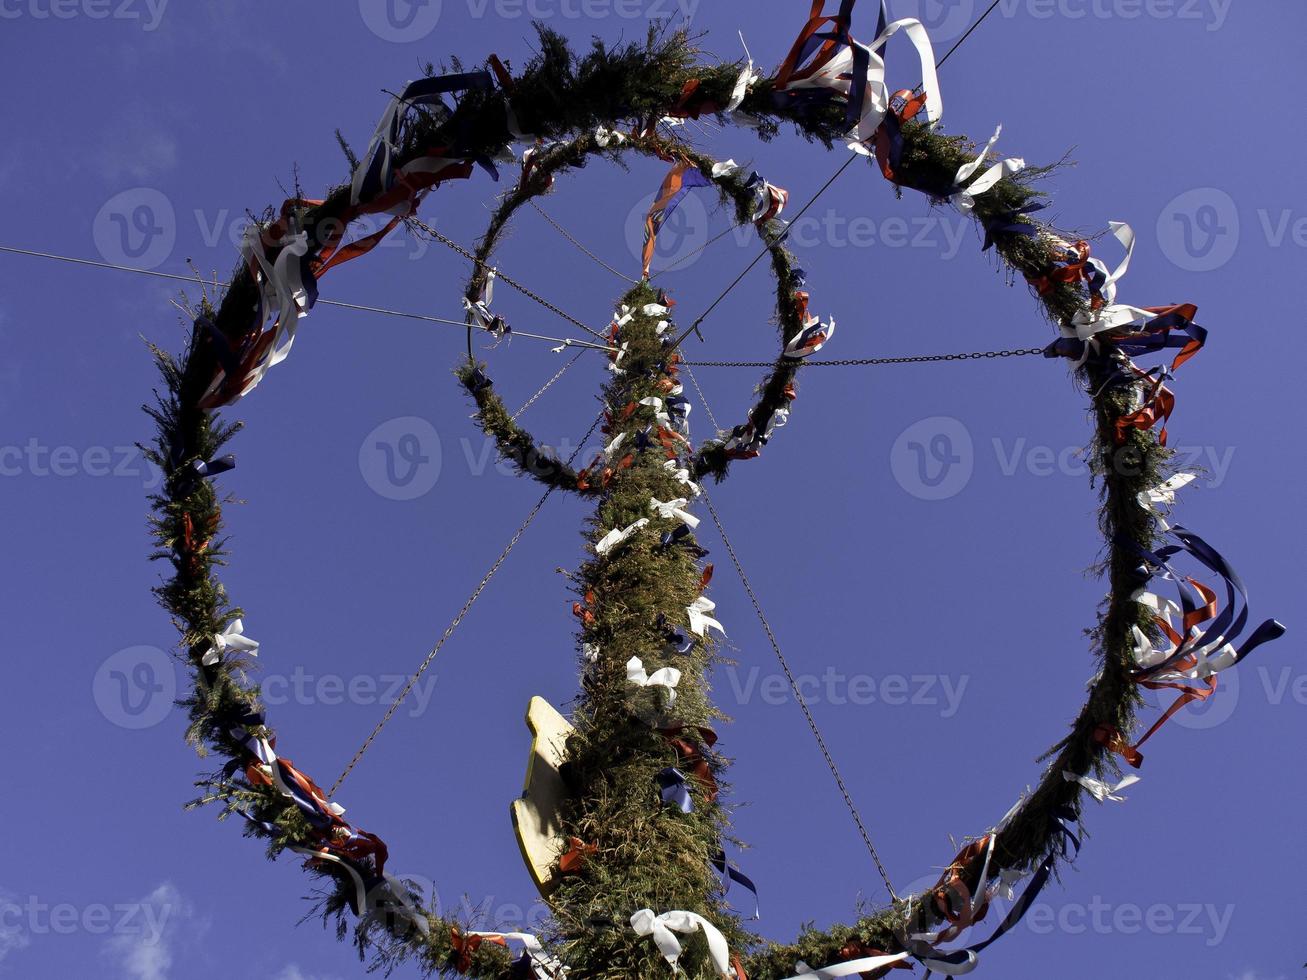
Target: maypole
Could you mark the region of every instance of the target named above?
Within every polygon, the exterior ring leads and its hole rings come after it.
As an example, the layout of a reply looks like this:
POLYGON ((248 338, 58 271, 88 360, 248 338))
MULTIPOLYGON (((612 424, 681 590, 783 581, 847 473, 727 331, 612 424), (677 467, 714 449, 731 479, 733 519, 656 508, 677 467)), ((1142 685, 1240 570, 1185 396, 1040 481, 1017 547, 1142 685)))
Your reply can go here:
MULTIPOLYGON (((1165 434, 1176 400, 1166 381, 1206 343, 1192 304, 1139 308, 1115 300, 1135 242, 1128 224, 1111 225, 1126 257, 1111 271, 1084 240, 1068 241, 1032 216, 1045 204, 1030 182, 1045 172, 984 149, 936 130, 942 106, 929 39, 917 21, 882 22, 869 46, 850 35, 851 0, 828 18, 817 1, 788 58, 766 79, 748 64, 700 65, 685 35, 574 55, 555 33, 541 31, 541 53, 516 77, 494 57, 485 69, 419 79, 392 99, 350 181, 319 201, 295 197, 248 229, 238 270, 220 304, 200 302, 183 359, 156 351, 166 385, 151 413, 159 428, 152 458, 167 474, 151 526, 173 574, 155 591, 181 629, 183 654, 193 673, 190 740, 228 761, 203 781, 204 799, 240 816, 274 855, 290 850, 329 883, 324 910, 384 967, 414 958, 424 970, 483 978, 662 979, 671 964, 695 980, 864 977, 913 962, 950 976, 975 969, 981 951, 1014 928, 1058 867, 1078 854, 1083 801, 1120 801, 1120 765, 1141 766, 1140 747, 1180 708, 1215 691, 1218 675, 1285 630, 1271 619, 1250 631, 1246 587, 1228 562, 1203 538, 1165 519, 1188 475, 1172 471, 1165 434), (1044 354, 1071 359, 1097 422, 1092 459, 1101 488, 1108 588, 1093 641, 1100 673, 1035 788, 952 858, 935 887, 898 897, 809 711, 808 721, 893 902, 848 924, 804 931, 789 944, 759 944, 724 899, 727 882, 752 885, 732 864, 708 676, 720 627, 705 591, 713 572, 694 536, 702 480, 725 478, 735 461, 755 458, 791 412, 799 368, 833 336, 835 323, 810 313, 805 275, 784 247, 786 192, 729 161, 716 162, 658 127, 707 114, 748 125, 769 139, 783 120, 815 140, 847 143, 893 183, 969 214, 1012 276, 1026 280, 1059 335, 1044 354), (213 478, 235 466, 218 452, 237 430, 217 414, 251 392, 285 356, 326 272, 368 252, 402 221, 428 232, 473 262, 466 294, 467 359, 457 373, 502 456, 548 487, 416 672, 415 681, 436 656, 551 494, 565 491, 593 500, 588 559, 574 577, 582 694, 570 723, 533 702, 538 775, 550 792, 526 796, 517 829, 524 854, 555 915, 546 936, 477 933, 424 907, 426 897, 388 872, 386 843, 348 819, 335 793, 394 712, 393 705, 326 792, 287 758, 263 710, 248 658, 259 649, 220 582, 222 503, 213 478), (692 324, 677 324, 670 299, 643 278, 619 300, 609 332, 598 332, 503 273, 497 277, 587 333, 559 343, 607 360, 612 376, 601 392, 604 451, 583 470, 549 455, 506 409, 474 351, 473 336, 510 337, 512 328, 492 310, 493 252, 512 214, 592 155, 618 156, 629 150, 658 155, 672 165, 648 220, 649 241, 689 187, 712 185, 740 222, 756 226, 773 275, 780 348, 742 422, 693 447, 680 345, 744 277, 742 272, 692 324), (416 221, 416 211, 432 189, 495 168, 513 140, 526 143, 518 186, 503 196, 475 252, 416 221), (893 92, 885 84, 884 44, 900 31, 917 50, 922 85, 893 92), (1133 739, 1139 688, 1177 690, 1178 700, 1141 736, 1133 739), (356 220, 387 214, 382 230, 347 236, 356 220), (992 904, 1006 898, 1009 912, 976 935, 992 904), (1153 579, 1178 587, 1178 603, 1154 593, 1153 579), (1165 352, 1171 363, 1142 368, 1132 359, 1165 352)), ((767 633, 783 669, 791 672, 773 633, 767 633)))

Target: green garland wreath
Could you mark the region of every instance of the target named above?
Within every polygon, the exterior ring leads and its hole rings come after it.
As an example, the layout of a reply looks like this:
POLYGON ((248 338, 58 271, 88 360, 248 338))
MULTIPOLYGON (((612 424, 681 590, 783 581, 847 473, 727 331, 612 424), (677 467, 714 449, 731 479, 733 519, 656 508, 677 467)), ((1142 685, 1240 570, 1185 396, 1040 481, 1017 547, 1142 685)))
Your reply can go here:
MULTIPOLYGON (((179 628, 185 661, 195 676, 187 737, 198 750, 235 763, 202 779, 203 802, 221 801, 223 818, 241 810, 253 817, 248 833, 267 837, 270 858, 289 847, 313 846, 316 832, 284 795, 241 774, 249 755, 240 725, 260 711, 260 693, 239 656, 203 663, 219 636, 240 614, 215 573, 225 562, 221 500, 211 480, 197 477, 196 465, 213 458, 239 427, 198 406, 219 367, 216 344, 198 324, 180 360, 154 349, 165 386, 148 410, 158 429, 148 457, 167 474, 162 491, 152 497, 155 559, 171 562, 172 574, 154 591, 179 628)), ((1130 732, 1140 698, 1131 677, 1133 629, 1157 636, 1146 610, 1132 599, 1138 561, 1134 547, 1152 548, 1159 533, 1153 514, 1137 505, 1139 495, 1168 476, 1168 452, 1150 431, 1119 424, 1135 411, 1139 385, 1106 385, 1112 365, 1092 356, 1076 371, 1091 396, 1096 433, 1091 463, 1102 494, 1100 517, 1109 590, 1093 635, 1101 672, 1068 734, 1050 749, 1047 773, 997 836, 990 869, 1028 869, 1057 855, 1063 839, 1052 817, 1067 808, 1078 814, 1083 790, 1061 772, 1106 775, 1118 768, 1108 746, 1094 737, 1104 727, 1130 732)), ((691 115, 724 105, 739 74, 739 64, 700 65, 697 53, 683 35, 612 48, 599 44, 578 58, 558 34, 540 29, 540 51, 511 82, 511 112, 540 137, 575 139, 551 169, 575 165, 595 127, 634 121, 638 132, 674 108, 691 115)), ((373 947, 377 965, 387 968, 410 958, 430 973, 449 969, 483 978, 508 978, 513 970, 507 951, 488 942, 475 947, 455 924, 423 910, 424 930, 393 901, 358 924, 353 935, 361 957, 373 947)), ((905 906, 901 903, 848 925, 806 930, 791 944, 770 943, 744 957, 743 966, 754 980, 788 977, 798 959, 814 965, 834 963, 866 949, 898 950, 905 942, 905 906)), ((499 91, 470 91, 446 119, 415 112, 404 125, 400 163, 449 144, 455 133, 470 156, 496 154, 504 148, 509 103, 499 91)), ((909 122, 903 126, 903 155, 895 179, 908 187, 947 187, 958 167, 975 157, 971 143, 909 122)), ((760 138, 771 139, 782 121, 829 147, 844 132, 843 115, 837 108, 805 115, 772 104, 769 79, 759 81, 740 108, 757 120, 760 138)), ((1057 267, 1057 246, 1050 235, 999 231, 994 234, 997 255, 1015 274, 1034 282, 1057 267)), ((258 291, 248 269, 239 268, 219 306, 203 301, 199 311, 233 346, 241 341, 258 291)), ((1039 227, 1020 211, 1040 197, 1028 180, 1041 172, 1028 170, 1023 178, 1008 177, 976 202, 974 216, 985 225, 1007 220, 1039 227)), ((519 458, 535 443, 509 420, 496 395, 477 393, 478 420, 509 455, 519 458)), ((1078 281, 1054 281, 1037 297, 1050 321, 1063 325, 1088 306, 1088 296, 1078 281)), ((312 255, 323 245, 323 230, 347 212, 351 189, 342 185, 302 213, 312 255)), ((342 937, 348 933, 354 888, 327 865, 310 868, 331 886, 320 908, 342 937)), ((787 313, 791 268, 783 249, 773 251, 783 339, 796 327, 787 313)), ((944 919, 931 891, 911 899, 914 932, 944 919)), ((950 869, 973 890, 981 875, 982 854, 974 850, 950 869)), ((722 477, 727 461, 712 445, 697 457, 696 471, 722 477)), ((783 367, 764 385, 763 402, 775 403, 792 367, 783 367)), ((564 464, 546 482, 575 487, 577 474, 564 464)), ((496 239, 491 229, 478 256, 484 262, 496 239)), ((495 215, 502 225, 514 204, 510 197, 495 215)), ((411 891, 395 899, 416 905, 423 897, 411 891)), ((583 975, 603 975, 599 964, 583 975)))

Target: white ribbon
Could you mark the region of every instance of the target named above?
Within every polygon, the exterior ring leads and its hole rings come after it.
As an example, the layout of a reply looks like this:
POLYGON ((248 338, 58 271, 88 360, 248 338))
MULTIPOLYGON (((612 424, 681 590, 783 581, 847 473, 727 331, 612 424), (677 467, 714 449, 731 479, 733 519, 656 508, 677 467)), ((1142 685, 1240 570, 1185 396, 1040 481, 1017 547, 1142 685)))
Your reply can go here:
POLYGON ((1000 124, 986 145, 979 155, 959 168, 955 177, 954 186, 959 189, 948 198, 964 213, 970 213, 974 208, 976 197, 989 190, 1003 178, 1014 174, 1025 168, 1025 161, 1020 158, 1008 158, 994 164, 967 187, 964 183, 980 169, 1002 132, 1000 124))
POLYGON ((1156 486, 1140 493, 1137 498, 1141 508, 1154 514, 1164 530, 1167 526, 1164 518, 1166 513, 1163 509, 1172 507, 1175 503, 1177 491, 1196 480, 1196 475, 1191 473, 1179 473, 1156 486))
POLYGON ((594 132, 594 137, 597 144, 601 147, 607 147, 611 144, 615 145, 619 145, 625 142, 626 138, 623 134, 615 130, 609 130, 602 126, 598 126, 594 132))
POLYGON ((614 548, 626 541, 631 535, 648 524, 650 519, 642 518, 622 529, 614 529, 608 532, 594 547, 598 555, 604 555, 614 548))
POLYGON ((700 522, 699 518, 683 509, 688 503, 687 498, 678 498, 665 502, 659 500, 655 497, 650 498, 650 507, 657 512, 659 517, 663 519, 677 519, 692 529, 697 528, 700 522))
POLYGON ((775 206, 775 211, 772 215, 772 220, 778 220, 788 201, 788 191, 770 183, 764 179, 761 184, 755 191, 754 211, 751 219, 757 222, 775 206))
POLYGON ((798 961, 795 966, 796 976, 786 980, 830 980, 885 968, 908 959, 910 954, 906 952, 896 954, 862 958, 828 965, 819 969, 813 969, 802 961, 798 961))
POLYGON ((647 673, 641 660, 637 657, 633 657, 626 663, 627 678, 629 682, 641 687, 664 687, 668 693, 668 707, 675 703, 676 696, 676 688, 682 675, 679 669, 671 667, 665 667, 657 669, 651 674, 647 673))
POLYGON ((712 628, 717 630, 724 636, 726 635, 723 626, 718 621, 707 614, 715 610, 715 602, 704 596, 700 596, 686 609, 689 617, 689 627, 696 635, 704 636, 707 629, 712 628))
POLYGON ((207 666, 214 666, 228 650, 257 657, 259 646, 258 642, 243 635, 243 621, 238 618, 230 623, 221 633, 215 635, 211 647, 202 657, 202 665, 207 666))
POLYGON ((629 346, 629 342, 623 342, 615 356, 608 364, 608 370, 615 374, 620 375, 626 372, 619 366, 621 361, 628 352, 629 346))
POLYGON ((1063 774, 1064 780, 1077 782, 1100 802, 1111 801, 1124 802, 1126 797, 1118 795, 1119 791, 1140 781, 1140 776, 1133 774, 1127 775, 1115 784, 1110 784, 1086 775, 1077 775, 1064 769, 1063 774))
POLYGON ((664 462, 663 467, 680 483, 685 486, 696 497, 700 495, 702 491, 698 484, 691 480, 688 468, 680 467, 677 461, 669 459, 664 462))
POLYGON ((1125 304, 1115 304, 1117 284, 1129 268, 1135 242, 1135 233, 1128 223, 1110 220, 1109 228, 1127 252, 1114 271, 1108 272, 1106 265, 1096 258, 1087 259, 1089 264, 1104 274, 1105 280, 1100 290, 1103 305, 1097 310, 1081 310, 1074 315, 1071 327, 1063 327, 1063 335, 1088 342, 1080 363, 1087 357, 1090 344, 1096 343, 1096 334, 1122 329, 1133 324, 1146 322, 1154 317, 1154 313, 1125 304))
POLYGON ((833 317, 825 323, 821 323, 817 317, 812 317, 804 327, 786 346, 783 353, 785 357, 793 359, 806 357, 818 351, 828 342, 835 332, 835 321, 833 317), (821 339, 810 347, 803 346, 812 338, 809 329, 815 326, 824 328, 819 332, 821 339))
POLYGON ((657 915, 649 908, 638 910, 631 916, 630 923, 639 937, 652 937, 659 951, 676 972, 682 946, 674 933, 689 934, 702 930, 708 946, 709 956, 715 970, 721 977, 732 978, 729 948, 725 938, 715 926, 697 913, 680 910, 670 911, 657 915))
POLYGON ((736 172, 739 168, 734 159, 728 159, 727 161, 717 162, 712 165, 711 172, 712 178, 717 179, 728 174, 736 172))
POLYGON ((663 400, 655 396, 650 396, 639 400, 638 405, 654 408, 655 420, 665 425, 670 425, 670 417, 665 410, 663 400))
MULTIPOLYGON (((360 916, 365 919, 380 911, 378 901, 381 897, 375 888, 370 894, 363 879, 353 866, 327 850, 291 845, 290 850, 314 859, 333 863, 348 873, 355 887, 356 903, 360 916)), ((424 935, 429 935, 430 926, 426 916, 413 906, 403 883, 386 872, 383 877, 386 886, 385 891, 400 905, 384 910, 404 916, 412 922, 417 930, 424 935)))
POLYGON ((1163 598, 1144 589, 1140 589, 1132 596, 1132 600, 1151 609, 1155 615, 1165 620, 1169 626, 1173 622, 1173 617, 1178 617, 1181 613, 1179 605, 1173 600, 1163 598))
MULTIPOLYGON (((868 145, 888 111, 891 94, 885 81, 886 67, 883 57, 877 53, 895 33, 903 31, 916 49, 921 67, 921 86, 928 96, 924 107, 928 123, 935 124, 942 114, 942 96, 939 88, 933 48, 924 26, 917 19, 905 18, 889 24, 881 35, 868 45, 851 42, 867 53, 866 88, 862 114, 855 126, 845 135, 851 150, 869 156, 875 151, 868 145)), ((813 76, 787 85, 786 90, 801 88, 828 88, 848 97, 852 89, 852 74, 854 67, 854 51, 846 48, 813 76)))
POLYGON ((604 448, 604 457, 610 464, 616 455, 618 449, 625 439, 627 434, 624 432, 619 434, 604 448))
MULTIPOLYGON (((256 737, 253 751, 277 789, 285 798, 295 800, 295 794, 282 777, 280 767, 276 764, 278 758, 268 739, 261 737, 256 737)), ((328 812, 338 817, 342 816, 347 811, 342 805, 328 800, 305 789, 303 793, 310 793, 316 801, 324 805, 328 812)))
POLYGON ((599 657, 600 649, 597 644, 583 643, 582 651, 584 659, 589 663, 594 663, 598 661, 599 657))

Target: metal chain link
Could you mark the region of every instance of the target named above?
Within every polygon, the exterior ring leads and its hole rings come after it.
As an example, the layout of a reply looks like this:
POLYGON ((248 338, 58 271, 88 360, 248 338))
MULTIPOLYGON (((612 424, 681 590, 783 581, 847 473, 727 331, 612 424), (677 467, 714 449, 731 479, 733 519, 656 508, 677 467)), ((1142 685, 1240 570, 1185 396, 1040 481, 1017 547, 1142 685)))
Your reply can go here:
POLYGON ((510 417, 510 421, 515 421, 529 408, 557 381, 576 363, 585 352, 584 350, 579 350, 576 355, 561 368, 533 395, 515 412, 510 417))
POLYGON ((555 230, 580 251, 603 268, 618 277, 634 285, 639 285, 641 281, 628 276, 609 264, 584 245, 543 209, 533 198, 527 201, 555 230))
POLYGON ((705 488, 701 488, 702 497, 756 613, 829 770, 832 775, 862 839, 892 899, 897 902, 898 897, 853 799, 802 692, 788 661, 782 651, 729 537, 705 488))
MULTIPOLYGON (((796 366, 866 366, 989 359, 1042 354, 1045 348, 1022 348, 1005 350, 879 358, 820 360, 799 360, 796 366)), ((776 367, 776 361, 681 361, 685 365, 715 367, 776 367)))
MULTIPOLYGON (((418 681, 456 629, 502 565, 556 488, 552 484, 538 500, 484 576, 414 674, 407 682, 399 694, 391 703, 381 719, 342 771, 326 794, 330 798, 356 766, 377 736, 397 711, 401 703, 418 681)), ((566 462, 570 466, 579 454, 604 418, 602 412, 594 421, 566 462)))
POLYGON ((416 227, 477 265, 486 268, 494 268, 496 280, 503 282, 556 315, 583 330, 607 345, 609 338, 567 313, 526 287, 517 282, 497 268, 492 267, 463 246, 445 236, 429 225, 419 219, 411 217, 406 220, 416 227))

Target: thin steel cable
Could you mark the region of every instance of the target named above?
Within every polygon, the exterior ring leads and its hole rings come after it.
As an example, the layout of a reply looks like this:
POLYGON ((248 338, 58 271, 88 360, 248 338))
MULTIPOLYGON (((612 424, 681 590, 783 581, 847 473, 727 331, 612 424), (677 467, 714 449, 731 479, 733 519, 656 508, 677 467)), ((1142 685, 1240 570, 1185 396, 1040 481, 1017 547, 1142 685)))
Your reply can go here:
MULTIPOLYGON (((377 736, 396 712, 400 704, 412 689, 464 618, 513 549, 556 488, 550 485, 532 508, 497 558, 416 671, 387 709, 385 714, 365 740, 327 792, 328 799, 332 796, 361 759, 377 736)), ((568 465, 573 462, 603 419, 602 412, 591 425, 567 461, 568 465)))
POLYGON ((602 267, 616 276, 634 285, 639 285, 641 281, 628 276, 606 262, 596 254, 590 250, 577 239, 563 226, 544 210, 535 200, 531 199, 529 203, 556 231, 580 251, 602 267))
POLYGON ((561 368, 533 395, 514 413, 510 417, 510 421, 515 421, 578 361, 582 355, 583 351, 579 351, 576 355, 561 368))
MULTIPOLYGON (((40 251, 0 245, 0 252, 4 252, 59 261, 78 265, 136 274, 145 276, 223 288, 228 288, 230 283, 222 280, 162 272, 40 251)), ((334 300, 320 299, 317 304, 356 311, 368 312, 432 323, 457 326, 466 329, 467 321, 460 321, 411 312, 334 300)), ((514 330, 513 336, 545 341, 570 347, 601 350, 611 352, 616 349, 606 342, 601 345, 573 338, 561 338, 514 330)))
POLYGON ((665 273, 678 268, 686 263, 692 258, 733 232, 739 226, 732 224, 711 238, 702 245, 672 262, 667 266, 651 275, 650 281, 656 279, 665 273))
MULTIPOLYGON (((981 360, 1036 355, 1044 353, 1044 348, 1029 348, 942 354, 876 358, 812 360, 800 360, 795 367, 826 366, 863 366, 981 360)), ((772 368, 776 366, 775 361, 682 361, 678 363, 686 366, 772 368)))
POLYGON ((468 249, 439 232, 434 228, 419 219, 410 217, 407 221, 479 266, 495 270, 496 281, 502 281, 545 308, 607 344, 608 338, 519 283, 498 269, 479 259, 468 249))
MULTIPOLYGON (((699 327, 706 318, 734 289, 757 263, 769 253, 770 249, 788 236, 788 226, 785 231, 765 245, 749 264, 691 325, 676 340, 672 348, 676 350, 690 333, 699 333, 699 327)), ((852 154, 789 221, 791 225, 805 214, 808 210, 860 155, 852 154)), ((937 63, 937 68, 941 68, 962 44, 999 5, 1002 0, 995 0, 990 6, 937 63)))

